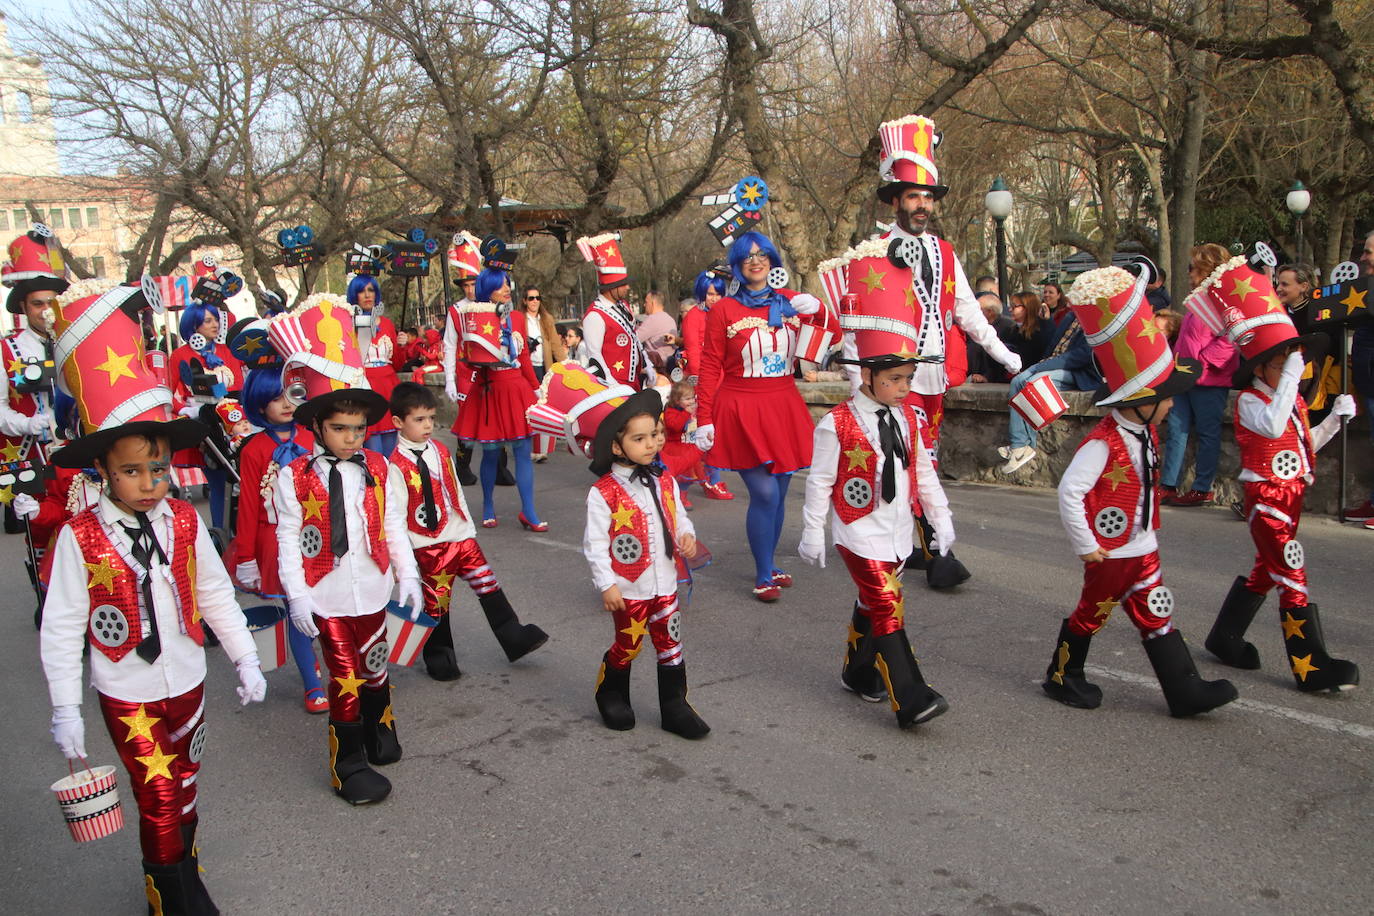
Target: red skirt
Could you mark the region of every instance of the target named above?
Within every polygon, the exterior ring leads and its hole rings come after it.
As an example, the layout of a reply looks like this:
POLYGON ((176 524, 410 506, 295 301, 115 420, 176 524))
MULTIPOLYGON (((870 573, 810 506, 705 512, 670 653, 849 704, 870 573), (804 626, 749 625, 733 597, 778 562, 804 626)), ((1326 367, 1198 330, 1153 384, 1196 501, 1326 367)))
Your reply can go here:
POLYGON ((452 432, 461 440, 467 442, 495 442, 521 439, 530 436, 530 429, 524 413, 537 400, 523 375, 518 369, 481 370, 460 407, 452 432))
MULTIPOLYGON (((364 372, 370 386, 374 391, 389 401, 393 391, 398 384, 400 380, 394 368, 389 366, 365 367, 364 372)), ((392 421, 390 411, 379 422, 369 427, 368 435, 397 431, 392 421)))
POLYGON ((789 376, 776 378, 752 378, 726 377, 717 391, 713 410, 714 446, 706 456, 708 465, 731 470, 744 470, 767 464, 772 473, 788 473, 809 467, 812 456, 814 423, 793 379, 789 376))

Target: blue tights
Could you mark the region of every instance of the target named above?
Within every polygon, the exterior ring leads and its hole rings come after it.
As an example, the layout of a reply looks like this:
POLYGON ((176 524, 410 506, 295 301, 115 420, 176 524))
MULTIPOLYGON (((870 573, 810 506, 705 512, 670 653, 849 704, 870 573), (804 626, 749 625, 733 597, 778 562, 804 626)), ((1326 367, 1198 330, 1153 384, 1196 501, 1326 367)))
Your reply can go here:
POLYGON ((774 564, 775 551, 780 538, 785 518, 785 500, 792 474, 772 474, 766 464, 739 472, 749 494, 749 504, 746 517, 746 531, 756 568, 756 586, 770 585, 774 573, 780 571, 774 564))
POLYGON ((496 519, 494 504, 494 491, 501 450, 506 444, 510 445, 514 461, 513 471, 521 504, 521 510, 527 520, 534 524, 540 524, 540 520, 534 508, 532 445, 531 439, 526 438, 501 442, 480 443, 483 450, 479 473, 483 497, 483 519, 496 519))
POLYGON ((312 638, 302 633, 288 621, 286 625, 289 643, 293 658, 301 676, 303 684, 307 692, 322 687, 317 668, 312 638))
POLYGON ((205 472, 209 493, 209 503, 212 527, 222 529, 225 524, 225 502, 228 476, 226 470, 206 467, 205 472))

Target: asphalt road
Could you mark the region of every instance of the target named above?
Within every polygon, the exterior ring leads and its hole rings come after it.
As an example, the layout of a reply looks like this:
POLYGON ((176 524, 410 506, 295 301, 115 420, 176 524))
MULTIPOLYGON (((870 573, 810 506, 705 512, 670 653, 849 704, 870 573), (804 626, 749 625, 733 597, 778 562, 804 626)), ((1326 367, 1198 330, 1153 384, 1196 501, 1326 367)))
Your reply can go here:
MULTIPOLYGON (((950 485, 961 555, 975 577, 955 593, 928 592, 921 573, 908 573, 907 623, 925 674, 952 702, 949 714, 910 733, 896 729, 890 710, 841 691, 837 678, 853 587, 834 555, 824 571, 796 561, 801 483, 793 488, 782 561, 798 581, 775 606, 752 601, 742 501, 695 500, 694 521, 716 562, 699 573, 683 633, 692 701, 714 732, 690 743, 660 730, 651 664, 639 663, 632 682, 639 727, 619 734, 601 726, 591 695, 598 663, 612 633, 579 551, 586 466, 565 453, 537 468, 539 508, 552 530, 532 536, 515 525, 515 491, 498 490, 501 526, 479 538, 517 609, 553 635, 546 647, 514 666, 506 663, 468 591, 454 599, 461 681, 435 684, 418 669, 392 669, 403 760, 386 771, 396 788, 382 806, 352 809, 327 789, 325 720, 304 714, 294 667, 271 672, 265 704, 238 708, 231 664, 214 649, 207 692, 210 745, 200 777, 201 849, 207 884, 224 913, 891 912, 933 914, 1367 913, 1374 909, 1374 821, 1370 797, 1374 710, 1368 689, 1336 697, 1297 694, 1285 664, 1273 596, 1251 630, 1266 665, 1260 672, 1230 672, 1242 699, 1196 720, 1171 720, 1132 626, 1119 614, 1094 642, 1090 673, 1106 694, 1098 711, 1071 710, 1045 698, 1039 688, 1060 620, 1076 600, 1081 574, 1059 526, 1051 492, 950 485)), ((132 799, 124 831, 82 847, 71 842, 47 787, 67 769, 47 732, 49 712, 17 537, 0 538, 0 563, 9 582, 0 633, 15 652, 3 675, 10 713, 1 850, 5 913, 138 914, 144 910, 132 799)), ((1199 648, 1216 608, 1252 553, 1244 527, 1226 511, 1167 509, 1162 537, 1165 578, 1179 600, 1175 620, 1194 646, 1204 677, 1228 674, 1199 648)), ((1330 646, 1374 672, 1374 602, 1369 585, 1374 534, 1308 518, 1301 535, 1330 646)), ((95 763, 117 762, 92 697, 87 697, 87 747, 95 763)))

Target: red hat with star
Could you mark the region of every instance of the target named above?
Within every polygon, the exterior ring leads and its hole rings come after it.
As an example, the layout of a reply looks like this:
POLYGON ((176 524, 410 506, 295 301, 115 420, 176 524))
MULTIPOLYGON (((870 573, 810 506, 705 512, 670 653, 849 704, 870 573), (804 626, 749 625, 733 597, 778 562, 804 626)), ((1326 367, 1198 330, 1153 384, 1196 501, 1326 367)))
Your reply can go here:
POLYGON ((948 192, 948 187, 939 183, 939 174, 933 158, 941 139, 932 120, 926 116, 912 115, 879 125, 883 157, 880 164, 880 178, 884 183, 877 189, 877 195, 884 203, 891 203, 905 188, 914 187, 928 189, 938 201, 948 192))
POLYGON ((1191 293, 1185 303, 1216 334, 1223 334, 1235 344, 1241 355, 1241 362, 1233 376, 1232 387, 1245 388, 1251 383, 1255 368, 1279 352, 1299 346, 1304 347, 1307 361, 1319 363, 1329 345, 1328 335, 1318 332, 1300 336, 1289 315, 1276 296, 1270 279, 1266 273, 1254 269, 1244 255, 1234 257, 1221 265, 1191 293))
POLYGON ((242 406, 236 399, 225 398, 217 403, 214 408, 226 433, 231 433, 235 425, 247 419, 242 406))
POLYGON ((911 286, 911 268, 898 265, 888 256, 888 243, 870 239, 840 257, 823 262, 819 266, 823 286, 832 307, 838 312, 840 325, 846 333, 852 334, 857 352, 857 359, 841 359, 847 363, 876 368, 895 366, 916 362, 918 330, 914 323, 915 313, 909 297, 911 286))
POLYGON ((6 310, 13 314, 22 314, 24 300, 30 292, 48 290, 60 293, 67 291, 69 284, 66 278, 66 270, 57 239, 48 227, 39 222, 29 232, 12 241, 8 248, 8 259, 0 268, 0 282, 11 289, 6 302, 6 310))
POLYGON ((475 279, 482 269, 482 261, 479 251, 479 240, 465 230, 455 234, 448 255, 449 263, 456 273, 454 282, 470 279, 475 279))
POLYGON ((1193 386, 1199 377, 1200 365, 1196 360, 1175 358, 1169 346, 1166 333, 1155 325, 1153 310, 1145 295, 1147 276, 1143 270, 1138 276, 1116 266, 1089 270, 1078 277, 1068 294, 1070 304, 1079 320, 1105 381, 1095 396, 1097 405, 1119 407, 1146 406, 1172 397, 1193 386))
POLYGON ((600 291, 605 292, 629 282, 628 274, 619 245, 620 233, 604 233, 595 236, 578 238, 577 245, 586 260, 596 265, 600 291))
POLYGON ((321 411, 340 401, 354 401, 364 405, 368 426, 376 424, 387 414, 387 400, 371 389, 366 377, 354 327, 353 309, 343 297, 330 293, 317 293, 307 298, 296 310, 272 317, 268 326, 268 340, 283 358, 282 389, 287 400, 296 406, 295 417, 297 422, 308 426, 321 411))
POLYGON ((76 468, 92 467, 96 459, 104 456, 116 440, 133 434, 169 438, 172 451, 199 444, 209 430, 197 421, 172 414, 172 395, 166 384, 165 374, 153 368, 146 358, 140 313, 157 301, 157 290, 148 277, 141 286, 121 286, 105 292, 54 305, 55 361, 60 368, 60 383, 76 402, 83 435, 54 452, 50 461, 59 467, 76 468))

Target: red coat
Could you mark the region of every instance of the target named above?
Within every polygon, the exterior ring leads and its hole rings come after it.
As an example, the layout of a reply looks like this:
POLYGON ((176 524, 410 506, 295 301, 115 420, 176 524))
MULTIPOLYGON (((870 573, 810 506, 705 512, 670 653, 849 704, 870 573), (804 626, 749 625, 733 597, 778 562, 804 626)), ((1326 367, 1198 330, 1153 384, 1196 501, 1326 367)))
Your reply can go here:
POLYGON ((698 304, 681 317, 682 350, 683 360, 683 374, 687 377, 700 375, 708 312, 704 304, 698 304))
MULTIPOLYGON (((269 597, 283 595, 279 575, 278 547, 274 515, 268 506, 277 476, 275 472, 265 481, 277 444, 265 430, 250 437, 239 452, 239 470, 241 481, 235 541, 230 552, 230 572, 239 564, 253 560, 257 561, 261 577, 260 593, 269 597)), ((295 441, 309 452, 314 446, 313 434, 307 429, 298 426, 295 441)))

